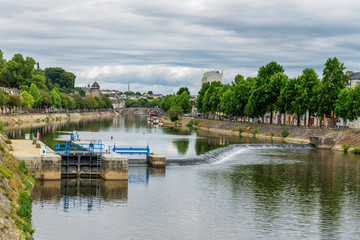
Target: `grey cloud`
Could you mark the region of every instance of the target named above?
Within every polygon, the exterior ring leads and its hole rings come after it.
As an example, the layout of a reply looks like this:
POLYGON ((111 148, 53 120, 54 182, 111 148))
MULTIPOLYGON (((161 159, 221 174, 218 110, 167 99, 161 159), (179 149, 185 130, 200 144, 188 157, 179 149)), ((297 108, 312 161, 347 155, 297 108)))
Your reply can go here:
POLYGON ((326 58, 337 56, 349 69, 359 71, 358 57, 360 48, 357 42, 359 2, 343 0, 341 5, 336 1, 285 1, 281 0, 265 1, 236 0, 216 1, 187 0, 179 1, 147 1, 143 0, 125 1, 106 0, 102 1, 81 0, 77 1, 22 1, 3 1, 0 10, 0 48, 8 59, 15 53, 33 57, 43 67, 60 66, 77 74, 77 85, 83 85, 94 80, 103 81, 103 85, 115 86, 121 82, 130 81, 142 88, 162 85, 164 90, 170 92, 179 85, 185 84, 194 89, 199 88, 203 71, 225 69, 225 82, 230 82, 238 72, 249 77, 261 66, 270 61, 276 61, 283 65, 290 77, 298 76, 305 67, 313 67, 320 75, 326 58), (181 79, 172 77, 169 73, 171 68, 177 70, 183 68, 194 72, 181 79), (109 73, 93 75, 89 74, 94 69, 108 69, 109 73), (139 69, 139 73, 132 71, 118 72, 115 67, 139 69), (149 66, 153 67, 145 74, 139 74, 149 66))

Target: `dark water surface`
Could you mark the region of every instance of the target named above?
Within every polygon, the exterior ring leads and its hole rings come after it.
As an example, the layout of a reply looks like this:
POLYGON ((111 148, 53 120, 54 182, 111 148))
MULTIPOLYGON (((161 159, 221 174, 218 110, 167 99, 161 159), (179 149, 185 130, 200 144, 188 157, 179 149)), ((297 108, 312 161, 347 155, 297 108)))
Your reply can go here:
MULTIPOLYGON (((116 143, 141 145, 149 143, 153 152, 163 154, 172 159, 165 169, 155 169, 147 167, 129 167, 129 182, 118 182, 98 180, 67 180, 38 183, 33 192, 33 224, 36 230, 34 234, 35 239, 360 239, 360 205, 360 158, 354 155, 314 149, 306 145, 295 145, 270 143, 266 144, 239 138, 212 136, 207 133, 202 134, 191 131, 181 131, 169 129, 153 129, 140 117, 128 116, 94 122, 85 122, 56 128, 60 131, 79 130, 80 136, 101 136, 106 144, 111 144, 111 135, 116 143)), ((44 134, 49 144, 54 139, 68 139, 66 133, 49 131, 44 134)))

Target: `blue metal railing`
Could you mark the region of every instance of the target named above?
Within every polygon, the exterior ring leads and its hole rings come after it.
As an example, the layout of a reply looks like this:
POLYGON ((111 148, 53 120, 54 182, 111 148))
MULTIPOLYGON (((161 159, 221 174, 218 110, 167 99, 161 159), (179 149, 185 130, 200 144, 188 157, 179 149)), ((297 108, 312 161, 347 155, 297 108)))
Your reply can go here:
POLYGON ((95 154, 102 154, 103 149, 105 149, 105 146, 99 139, 98 143, 75 143, 71 142, 61 143, 56 143, 53 145, 54 151, 58 153, 56 154, 61 154, 70 155, 79 153, 84 154, 94 155, 95 154))
POLYGON ((74 132, 71 132, 70 138, 70 142, 76 141, 80 141, 79 134, 78 135, 77 130, 74 134, 74 132))
POLYGON ((127 154, 131 155, 138 154, 150 155, 150 150, 149 146, 143 147, 136 147, 118 146, 115 145, 107 147, 109 148, 109 153, 113 152, 121 154, 127 154))

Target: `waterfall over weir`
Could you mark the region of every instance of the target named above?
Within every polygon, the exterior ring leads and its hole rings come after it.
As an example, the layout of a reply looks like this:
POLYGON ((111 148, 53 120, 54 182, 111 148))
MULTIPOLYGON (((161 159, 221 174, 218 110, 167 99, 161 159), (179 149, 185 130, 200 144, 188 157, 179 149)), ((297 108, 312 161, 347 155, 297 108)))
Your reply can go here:
POLYGON ((315 149, 315 147, 309 144, 234 144, 225 147, 213 150, 199 156, 181 159, 167 159, 167 165, 195 165, 216 164, 221 163, 225 161, 229 157, 235 154, 239 154, 242 152, 250 150, 255 150, 278 149, 315 149))

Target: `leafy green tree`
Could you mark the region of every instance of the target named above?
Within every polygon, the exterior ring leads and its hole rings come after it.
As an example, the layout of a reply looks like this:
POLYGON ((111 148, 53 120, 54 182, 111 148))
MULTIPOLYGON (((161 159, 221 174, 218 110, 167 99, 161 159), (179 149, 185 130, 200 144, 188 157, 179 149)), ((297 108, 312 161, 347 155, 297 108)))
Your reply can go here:
POLYGON ((181 107, 177 106, 174 106, 170 108, 168 112, 170 117, 171 121, 175 121, 179 119, 178 116, 182 115, 183 113, 183 111, 181 107))
POLYGON ((55 67, 51 68, 46 68, 45 71, 45 75, 47 79, 47 85, 49 89, 51 89, 55 87, 62 89, 66 89, 70 90, 74 89, 74 86, 76 77, 73 73, 69 72, 67 72, 63 69, 59 67, 55 67))
POLYGON ((180 96, 184 91, 188 93, 186 94, 190 96, 190 92, 187 87, 182 87, 177 91, 176 95, 179 96, 180 96))
POLYGON ((0 91, 0 107, 2 111, 3 114, 4 112, 4 108, 8 105, 9 99, 9 94, 3 90, 1 88, 0 91))
MULTIPOLYGON (((346 106, 349 113, 348 114, 348 118, 351 122, 359 117, 360 117, 360 85, 356 85, 355 88, 351 89, 350 92, 350 99, 349 97, 350 102, 348 106, 345 105, 345 106, 341 108, 344 109, 346 106)), ((340 102, 340 97, 342 98, 344 97, 339 95, 339 101, 337 102, 340 102)), ((336 112, 336 107, 335 110, 336 112)))
POLYGON ((174 97, 175 99, 175 95, 171 94, 170 94, 166 96, 160 101, 159 106, 159 107, 165 111, 168 111, 171 107, 171 102, 172 104, 174 97))
POLYGON ((281 91, 285 86, 288 80, 288 78, 284 73, 280 72, 278 72, 270 77, 270 79, 267 90, 268 102, 270 114, 270 123, 274 122, 273 121, 273 112, 276 108, 279 97, 280 97, 281 91))
POLYGON ((31 94, 30 94, 26 91, 22 91, 23 106, 27 109, 29 109, 33 106, 35 101, 34 100, 34 99, 31 94))
POLYGON ((153 92, 152 91, 148 91, 148 94, 151 96, 153 96, 153 92))
POLYGON ((136 96, 140 96, 143 95, 139 92, 136 92, 135 94, 136 96))
POLYGON ((14 113, 14 110, 16 107, 20 107, 22 104, 22 99, 20 95, 16 93, 17 94, 10 95, 9 98, 8 105, 12 110, 14 113))
POLYGON ((9 86, 5 79, 7 78, 5 78, 6 70, 6 61, 3 57, 3 53, 0 49, 0 85, 3 86, 9 86))
POLYGON ((52 101, 51 94, 49 92, 42 89, 40 89, 40 93, 42 100, 42 107, 48 107, 52 106, 52 101))
POLYGON ((105 108, 112 109, 113 107, 111 100, 109 99, 110 98, 104 95, 102 98, 103 103, 104 101, 105 108))
POLYGON ((50 93, 53 105, 56 108, 60 108, 62 106, 61 102, 61 98, 58 90, 56 87, 52 89, 50 93))
MULTIPOLYGON (((334 58, 330 58, 326 61, 324 70, 323 71, 323 78, 320 84, 318 99, 319 99, 319 105, 318 112, 320 115, 320 117, 325 116, 334 118, 335 108, 335 103, 338 98, 340 91, 346 87, 350 78, 344 73, 345 68, 343 63, 339 62, 339 61, 335 56, 334 58)), ((332 122, 332 126, 334 126, 334 119, 332 122)))
POLYGON ((204 98, 207 91, 210 87, 210 83, 204 83, 202 86, 202 87, 198 93, 197 101, 196 102, 196 106, 199 112, 204 113, 205 113, 204 104, 204 98))
POLYGON ((219 107, 221 112, 223 112, 229 115, 229 113, 233 112, 232 102, 233 94, 233 88, 231 87, 224 92, 220 98, 220 105, 219 107))
MULTIPOLYGON (((270 117, 270 123, 272 123, 272 111, 275 107, 274 104, 276 101, 271 100, 270 91, 269 92, 270 86, 270 80, 272 76, 278 73, 283 73, 284 71, 282 66, 273 61, 264 66, 260 67, 258 73, 256 80, 255 85, 249 98, 249 102, 246 106, 246 112, 251 118, 256 117, 263 117, 266 112, 270 111, 271 116, 270 117)), ((279 94, 279 92, 276 93, 279 94)))
POLYGON ((244 116, 245 114, 245 109, 246 105, 248 102, 254 84, 251 78, 247 78, 247 80, 244 79, 241 75, 237 75, 235 78, 235 83, 233 83, 233 92, 232 90, 233 95, 230 102, 231 106, 231 113, 235 115, 236 116, 244 116))
POLYGON ((6 77, 8 79, 4 82, 7 82, 8 86, 6 87, 12 87, 17 88, 24 89, 25 86, 30 86, 33 71, 34 71, 35 60, 32 58, 28 57, 27 56, 25 60, 21 54, 15 54, 11 60, 6 63, 6 77))
POLYGON ((38 89, 42 89, 48 91, 48 89, 46 85, 46 77, 43 71, 38 70, 34 70, 34 71, 31 78, 31 83, 36 85, 38 89))
POLYGON ((65 109, 68 109, 69 107, 69 101, 70 97, 65 93, 61 92, 59 94, 61 101, 61 107, 65 109))
POLYGON ((189 96, 187 91, 183 91, 178 97, 179 97, 179 103, 178 107, 179 105, 182 109, 182 112, 185 113, 190 113, 191 111, 192 106, 191 105, 189 96))
POLYGON ((29 92, 33 98, 34 100, 34 107, 37 108, 35 107, 40 107, 42 104, 42 97, 38 88, 37 87, 33 82, 30 87, 30 91, 29 92))
POLYGON ((90 109, 94 109, 98 108, 98 104, 96 100, 91 96, 88 96, 83 99, 87 102, 87 104, 90 109))
POLYGON ((95 100, 98 104, 97 108, 101 109, 105 108, 105 104, 104 103, 100 98, 95 96, 94 98, 95 100))
POLYGON ((351 93, 349 89, 345 88, 340 92, 340 93, 335 103, 335 114, 339 117, 343 118, 345 122, 345 126, 348 119, 353 120, 353 107, 351 99, 351 93))
POLYGON ((81 94, 75 94, 73 97, 73 99, 75 103, 75 108, 78 109, 84 109, 86 108, 86 104, 84 102, 85 100, 79 95, 81 94))

